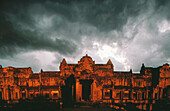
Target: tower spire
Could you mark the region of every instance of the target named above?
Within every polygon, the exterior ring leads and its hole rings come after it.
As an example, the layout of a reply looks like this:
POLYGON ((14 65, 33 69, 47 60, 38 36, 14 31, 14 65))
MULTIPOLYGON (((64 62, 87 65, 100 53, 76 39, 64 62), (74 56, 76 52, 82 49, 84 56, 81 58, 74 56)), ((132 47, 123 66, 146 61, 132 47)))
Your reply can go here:
POLYGON ((112 64, 111 60, 109 59, 107 63, 108 64, 112 64))
POLYGON ((66 60, 65 59, 64 57, 61 63, 62 64, 67 64, 66 60))

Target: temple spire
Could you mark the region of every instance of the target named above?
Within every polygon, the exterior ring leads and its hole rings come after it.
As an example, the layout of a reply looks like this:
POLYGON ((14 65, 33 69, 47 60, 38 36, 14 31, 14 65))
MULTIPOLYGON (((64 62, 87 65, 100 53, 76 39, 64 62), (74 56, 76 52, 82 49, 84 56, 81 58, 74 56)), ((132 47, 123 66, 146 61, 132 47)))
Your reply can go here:
POLYGON ((112 64, 111 60, 109 59, 107 63, 108 64, 112 64))
POLYGON ((63 64, 67 64, 66 60, 65 59, 64 57, 61 63, 63 64))
POLYGON ((130 73, 132 73, 132 69, 130 69, 130 73))
POLYGON ((141 70, 140 69, 140 74, 143 75, 145 74, 145 67, 144 63, 142 63, 141 70))
POLYGON ((109 59, 107 62, 107 64, 112 64, 112 61, 109 59))
POLYGON ((43 73, 43 69, 42 68, 40 72, 43 73))
POLYGON ((145 67, 144 63, 142 63, 142 67, 145 67))

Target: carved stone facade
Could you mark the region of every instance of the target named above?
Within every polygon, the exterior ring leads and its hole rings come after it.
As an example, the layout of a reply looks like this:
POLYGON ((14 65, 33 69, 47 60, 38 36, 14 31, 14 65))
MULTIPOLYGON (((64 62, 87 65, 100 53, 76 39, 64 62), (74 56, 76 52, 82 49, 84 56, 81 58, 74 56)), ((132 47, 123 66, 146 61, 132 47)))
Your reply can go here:
POLYGON ((0 99, 14 102, 20 99, 24 99, 28 98, 31 99, 39 95, 43 95, 48 98, 51 99, 59 100, 65 97, 63 91, 67 92, 67 88, 63 89, 68 85, 70 89, 70 94, 76 102, 88 101, 97 102, 109 102, 114 101, 115 103, 124 102, 131 102, 138 103, 142 102, 146 103, 150 100, 154 101, 155 100, 166 98, 170 98, 170 93, 169 89, 170 85, 170 71, 169 64, 165 64, 157 68, 147 67, 143 64, 141 68, 140 73, 133 73, 132 70, 128 71, 114 71, 114 66, 109 58, 108 62, 105 64, 96 64, 89 55, 84 55, 77 64, 68 64, 64 58, 60 65, 60 71, 45 71, 41 70, 40 73, 33 73, 32 68, 22 68, 6 67, 4 68, 0 67, 0 99), (72 75, 75 81, 72 85, 67 79, 72 75))

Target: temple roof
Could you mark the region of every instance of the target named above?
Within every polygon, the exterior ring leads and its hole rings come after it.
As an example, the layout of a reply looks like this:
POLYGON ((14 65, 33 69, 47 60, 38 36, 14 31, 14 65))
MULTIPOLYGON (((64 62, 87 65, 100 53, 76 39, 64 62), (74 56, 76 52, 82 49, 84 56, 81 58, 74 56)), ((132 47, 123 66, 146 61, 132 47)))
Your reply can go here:
POLYGON ((90 56, 89 57, 87 53, 85 57, 84 55, 80 60, 79 62, 85 62, 85 61, 90 63, 94 63, 94 62, 90 56))
POLYGON ((80 61, 85 60, 83 59, 88 58, 92 60, 93 59, 89 56, 88 55, 87 53, 86 55, 81 58, 80 61))

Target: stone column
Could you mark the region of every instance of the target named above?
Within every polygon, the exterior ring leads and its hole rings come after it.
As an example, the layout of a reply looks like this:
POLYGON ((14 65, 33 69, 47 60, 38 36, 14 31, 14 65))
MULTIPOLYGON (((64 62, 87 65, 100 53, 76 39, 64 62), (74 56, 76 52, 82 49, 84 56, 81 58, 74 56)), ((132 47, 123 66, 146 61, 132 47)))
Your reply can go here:
POLYGON ((80 80, 76 79, 76 101, 79 102, 81 101, 82 97, 82 86, 79 81, 80 80))
POLYGON ((59 98, 62 98, 61 89, 60 85, 59 88, 59 98))
POLYGON ((14 92, 13 94, 14 91, 12 87, 11 89, 11 100, 15 99, 14 98, 14 94, 13 96, 14 92))

